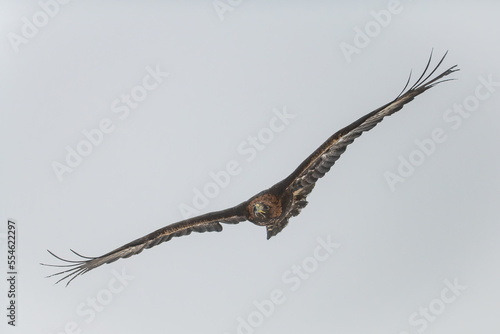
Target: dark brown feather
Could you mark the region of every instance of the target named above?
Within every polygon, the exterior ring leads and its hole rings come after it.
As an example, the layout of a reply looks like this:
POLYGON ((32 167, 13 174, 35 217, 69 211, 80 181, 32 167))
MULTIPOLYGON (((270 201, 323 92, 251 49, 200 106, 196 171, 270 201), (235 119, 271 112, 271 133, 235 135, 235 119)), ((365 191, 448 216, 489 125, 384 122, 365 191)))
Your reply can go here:
POLYGON ((46 266, 70 268, 47 277, 66 274, 55 283, 68 279, 67 285, 75 278, 87 272, 104 264, 111 263, 121 258, 127 258, 140 253, 144 250, 168 241, 172 238, 191 234, 193 232, 219 232, 223 229, 221 223, 230 224, 235 224, 247 220, 248 216, 247 211, 247 201, 237 206, 224 210, 210 213, 181 221, 159 229, 141 238, 135 240, 99 257, 89 257, 83 256, 72 250, 72 252, 82 258, 80 261, 71 261, 62 258, 49 251, 48 252, 58 259, 68 263, 64 265, 41 264, 46 266))
POLYGON ((291 191, 294 195, 294 200, 289 214, 285 216, 286 222, 292 216, 297 215, 304 206, 307 205, 306 197, 312 190, 317 180, 325 175, 345 151, 348 145, 349 145, 364 132, 368 131, 377 125, 385 117, 393 114, 402 109, 404 105, 411 101, 417 96, 421 94, 430 88, 440 83, 451 79, 440 80, 444 77, 458 70, 455 65, 449 68, 434 78, 430 79, 441 64, 446 56, 445 54, 431 72, 427 74, 432 58, 432 53, 422 74, 416 82, 406 91, 411 78, 411 74, 402 92, 394 100, 362 117, 351 124, 338 131, 330 137, 292 172, 288 177, 276 185, 275 187, 291 191))

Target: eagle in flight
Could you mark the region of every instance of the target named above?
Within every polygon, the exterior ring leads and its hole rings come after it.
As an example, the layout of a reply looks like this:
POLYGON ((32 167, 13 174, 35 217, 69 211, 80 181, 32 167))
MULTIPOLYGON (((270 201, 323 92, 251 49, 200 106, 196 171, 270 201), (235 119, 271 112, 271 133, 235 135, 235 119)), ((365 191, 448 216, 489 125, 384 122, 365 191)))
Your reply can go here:
POLYGON ((63 267, 62 271, 49 276, 64 275, 56 283, 68 279, 67 285, 75 278, 104 264, 111 263, 121 258, 127 258, 140 253, 145 249, 153 247, 176 237, 188 235, 194 232, 220 232, 223 228, 221 224, 235 224, 245 221, 249 221, 256 225, 266 227, 268 239, 276 235, 288 224, 290 218, 297 216, 308 203, 306 199, 315 186, 317 180, 325 175, 335 163, 350 144, 364 132, 373 128, 385 117, 393 114, 400 110, 406 104, 430 88, 442 82, 453 80, 443 78, 458 70, 457 65, 451 67, 439 74, 434 75, 447 55, 445 54, 434 68, 430 70, 432 51, 423 73, 410 88, 411 72, 405 86, 399 95, 392 101, 369 113, 332 135, 288 176, 268 189, 264 190, 247 200, 233 207, 224 210, 212 212, 177 222, 161 228, 99 257, 89 257, 83 256, 72 250, 79 260, 69 260, 61 258, 48 250, 51 255, 65 263, 63 264, 41 264, 54 267, 63 267))

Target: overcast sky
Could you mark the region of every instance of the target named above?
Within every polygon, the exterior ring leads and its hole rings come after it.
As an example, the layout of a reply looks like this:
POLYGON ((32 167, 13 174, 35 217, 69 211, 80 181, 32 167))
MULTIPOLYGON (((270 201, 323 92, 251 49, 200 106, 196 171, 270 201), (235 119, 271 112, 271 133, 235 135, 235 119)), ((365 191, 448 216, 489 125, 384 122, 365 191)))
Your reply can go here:
POLYGON ((205 334, 264 333, 343 333, 347 334, 490 333, 499 331, 500 288, 499 157, 500 47, 498 41, 500 3, 494 1, 298 1, 209 0, 205 1, 40 1, 1 1, 0 103, 1 107, 0 239, 2 278, 7 276, 7 220, 14 219, 17 229, 16 328, 7 325, 8 287, 6 278, 0 283, 1 333, 201 333, 205 334), (457 79, 431 89, 354 142, 308 198, 310 204, 277 236, 267 241, 265 229, 248 222, 224 226, 224 231, 177 238, 133 257, 98 268, 73 281, 67 288, 46 276, 56 271, 38 263, 58 263, 45 250, 74 259, 70 248, 87 256, 98 256, 161 227, 192 215, 227 208, 243 201, 287 176, 332 133, 397 96, 412 70, 414 80, 422 72, 433 48, 433 65, 448 50, 442 69, 458 64, 461 70, 451 76, 457 79))

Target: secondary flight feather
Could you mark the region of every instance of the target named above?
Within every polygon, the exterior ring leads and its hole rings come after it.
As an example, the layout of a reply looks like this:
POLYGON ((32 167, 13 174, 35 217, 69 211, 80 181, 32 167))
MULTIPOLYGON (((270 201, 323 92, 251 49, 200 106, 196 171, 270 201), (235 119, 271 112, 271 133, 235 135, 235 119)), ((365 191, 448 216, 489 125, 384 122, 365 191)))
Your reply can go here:
POLYGON ((70 260, 62 258, 49 251, 48 252, 65 264, 41 264, 48 266, 64 268, 61 271, 49 276, 63 275, 56 283, 68 279, 67 285, 77 277, 104 264, 111 263, 117 260, 141 253, 145 249, 150 248, 176 237, 188 235, 194 232, 219 232, 223 229, 221 224, 237 224, 244 221, 249 221, 256 225, 266 227, 268 239, 276 235, 287 225, 290 218, 298 215, 303 208, 308 204, 306 198, 313 189, 318 179, 323 177, 335 163, 350 144, 364 132, 368 131, 377 125, 385 117, 393 114, 417 96, 436 85, 449 80, 443 78, 458 70, 457 65, 453 66, 438 74, 435 74, 445 58, 446 53, 431 71, 432 52, 425 69, 418 79, 410 87, 411 73, 405 86, 401 92, 394 100, 367 114, 351 124, 333 134, 287 177, 278 183, 235 206, 224 210, 209 213, 171 224, 98 257, 88 257, 71 250, 80 259, 76 260, 70 260))

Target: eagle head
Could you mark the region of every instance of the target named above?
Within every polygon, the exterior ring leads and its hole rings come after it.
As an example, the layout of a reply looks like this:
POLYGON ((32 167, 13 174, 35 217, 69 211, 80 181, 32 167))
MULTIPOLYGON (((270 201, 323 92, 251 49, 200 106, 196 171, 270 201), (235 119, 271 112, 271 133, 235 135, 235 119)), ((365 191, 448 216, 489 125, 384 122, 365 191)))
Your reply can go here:
POLYGON ((248 204, 248 210, 249 216, 248 220, 254 223, 254 224, 264 226, 268 224, 273 220, 277 218, 281 215, 282 211, 281 204, 281 199, 275 195, 268 192, 264 192, 255 196, 248 204))

